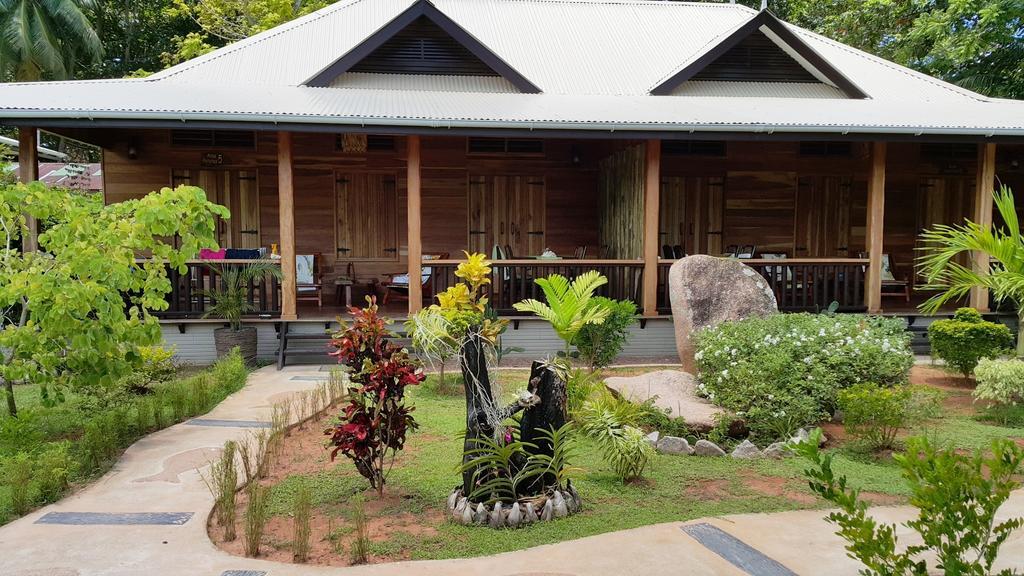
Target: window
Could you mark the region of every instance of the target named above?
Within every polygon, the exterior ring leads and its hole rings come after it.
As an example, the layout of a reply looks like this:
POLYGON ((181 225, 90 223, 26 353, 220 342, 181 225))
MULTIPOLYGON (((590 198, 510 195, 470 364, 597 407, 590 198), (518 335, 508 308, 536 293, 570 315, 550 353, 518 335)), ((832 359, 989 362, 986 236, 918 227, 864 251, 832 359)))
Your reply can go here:
POLYGON ((667 155, 712 156, 717 157, 724 157, 726 154, 726 143, 722 141, 680 140, 667 140, 662 142, 662 154, 667 155))
POLYGON ((525 155, 540 155, 544 153, 544 141, 539 139, 515 139, 470 137, 467 146, 469 154, 502 154, 525 155))
POLYGON ((180 129, 171 131, 171 145, 177 147, 210 148, 222 148, 255 149, 256 145, 256 132, 248 131, 216 130, 190 130, 180 129))
POLYGON ((814 141, 810 142, 800 142, 800 155, 805 156, 832 157, 848 157, 852 155, 852 143, 840 141, 814 141))
POLYGON ((393 261, 398 259, 398 210, 397 179, 394 174, 384 173, 355 172, 336 174, 336 240, 337 256, 339 260, 382 260, 393 261))
POLYGON ((747 82, 779 82, 820 83, 818 79, 763 33, 758 31, 745 38, 692 77, 691 80, 699 80, 747 82))

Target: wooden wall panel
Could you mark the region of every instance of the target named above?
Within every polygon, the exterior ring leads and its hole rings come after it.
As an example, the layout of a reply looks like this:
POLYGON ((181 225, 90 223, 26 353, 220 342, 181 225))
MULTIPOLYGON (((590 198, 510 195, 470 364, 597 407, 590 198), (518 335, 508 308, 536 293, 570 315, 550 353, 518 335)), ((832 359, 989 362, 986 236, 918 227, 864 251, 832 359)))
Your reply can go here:
POLYGON ((673 176, 662 178, 661 203, 659 214, 659 246, 681 246, 686 254, 717 254, 722 252, 722 230, 724 178, 720 176, 673 176))
POLYGON ((796 203, 796 236, 793 257, 850 257, 851 207, 852 178, 848 176, 815 176, 800 177, 796 203))
POLYGON ((797 184, 797 174, 793 172, 760 172, 732 171, 727 173, 725 187, 725 208, 722 241, 725 246, 735 245, 739 246, 754 245, 757 252, 784 252, 792 255, 794 244, 794 215, 797 184))

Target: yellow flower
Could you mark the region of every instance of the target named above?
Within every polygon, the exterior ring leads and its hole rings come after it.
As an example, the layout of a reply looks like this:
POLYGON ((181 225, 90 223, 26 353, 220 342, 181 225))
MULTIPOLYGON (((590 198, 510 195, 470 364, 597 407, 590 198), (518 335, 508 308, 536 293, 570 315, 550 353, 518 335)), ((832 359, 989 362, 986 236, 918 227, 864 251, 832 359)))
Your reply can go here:
POLYGON ((437 295, 438 300, 441 308, 447 310, 455 310, 467 308, 472 305, 472 300, 469 289, 465 283, 460 283, 452 286, 443 292, 437 295))
POLYGON ((480 253, 469 254, 468 252, 463 252, 466 256, 467 260, 459 264, 455 273, 456 276, 468 282, 473 291, 476 292, 480 287, 490 283, 490 276, 491 272, 490 263, 484 254, 480 253))

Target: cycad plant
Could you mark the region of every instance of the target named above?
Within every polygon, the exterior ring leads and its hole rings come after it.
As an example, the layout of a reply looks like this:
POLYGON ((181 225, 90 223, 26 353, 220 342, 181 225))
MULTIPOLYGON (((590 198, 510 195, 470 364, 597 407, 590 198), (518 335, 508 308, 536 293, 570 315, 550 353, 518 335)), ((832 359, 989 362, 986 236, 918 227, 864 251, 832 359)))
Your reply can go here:
POLYGON ((579 331, 587 324, 601 324, 611 311, 607 307, 592 306, 591 301, 596 290, 607 283, 607 279, 597 271, 591 270, 578 276, 571 281, 562 275, 553 274, 545 278, 539 278, 535 282, 544 292, 546 304, 530 298, 514 304, 515 309, 522 312, 529 312, 549 322, 556 333, 565 343, 565 354, 568 355, 579 331))
POLYGON ((241 330, 242 315, 257 310, 256 304, 248 302, 247 288, 250 282, 262 280, 268 274, 280 279, 282 275, 280 266, 264 262, 254 262, 250 264, 209 267, 213 273, 214 287, 199 292, 211 300, 203 317, 221 318, 227 321, 232 331, 237 332, 241 330))
POLYGON ((1013 195, 1008 187, 1004 186, 993 193, 995 205, 1004 222, 1002 227, 985 227, 969 220, 959 225, 937 225, 921 234, 923 256, 918 257, 918 268, 926 282, 923 289, 940 291, 919 306, 920 311, 931 314, 935 312, 944 304, 965 298, 973 287, 988 288, 998 303, 1008 301, 1017 305, 1018 317, 1017 357, 1024 357, 1024 237, 1021 232, 1013 195), (980 253, 988 265, 976 272, 972 264, 976 253, 980 253), (962 254, 968 254, 972 261, 965 266, 955 260, 962 254))

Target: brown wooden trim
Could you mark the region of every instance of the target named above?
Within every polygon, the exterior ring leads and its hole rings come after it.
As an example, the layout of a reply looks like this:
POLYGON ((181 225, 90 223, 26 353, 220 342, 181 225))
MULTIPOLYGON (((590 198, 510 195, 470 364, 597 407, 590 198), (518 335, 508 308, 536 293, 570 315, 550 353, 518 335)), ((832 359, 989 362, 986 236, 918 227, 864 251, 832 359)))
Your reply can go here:
MULTIPOLYGON (((774 259, 765 259, 755 258, 753 259, 738 259, 739 262, 750 265, 797 264, 868 264, 871 260, 867 258, 796 258, 774 259)), ((660 265, 672 265, 677 260, 661 259, 658 261, 660 265)))
POLYGON ((865 302, 868 313, 876 314, 881 312, 882 285, 881 276, 883 249, 886 160, 887 147, 885 142, 875 142, 872 147, 872 163, 868 186, 866 234, 866 241, 869 258, 868 272, 866 281, 865 302))
POLYGON ((784 23, 766 10, 763 10, 715 46, 678 72, 651 90, 651 95, 668 95, 681 84, 691 78, 747 37, 764 26, 776 35, 806 61, 850 98, 861 99, 870 97, 805 42, 790 31, 784 23))
POLYGON ((658 278, 657 270, 659 259, 659 215, 661 178, 660 174, 661 152, 661 141, 653 139, 646 142, 645 173, 643 247, 644 267, 642 300, 643 306, 643 313, 645 317, 658 316, 657 308, 658 278))
MULTIPOLYGON (((538 258, 536 259, 527 259, 489 260, 494 265, 517 266, 572 266, 589 265, 598 266, 617 265, 634 266, 639 267, 645 264, 643 260, 637 259, 620 260, 618 259, 573 259, 569 258, 549 259, 538 258)), ((428 265, 436 264, 441 265, 456 265, 463 262, 463 260, 457 259, 447 259, 443 260, 432 260, 427 262, 428 265)))
POLYGON ((421 194, 421 145, 419 136, 408 136, 407 141, 407 233, 408 237, 407 242, 409 285, 409 295, 408 304, 410 316, 418 312, 422 306, 422 283, 416 280, 421 278, 423 265, 422 257, 421 194))
MULTIPOLYGON (((975 192, 973 221, 983 229, 988 229, 992 226, 993 208, 994 201, 992 195, 995 185, 996 144, 992 143, 978 144, 978 155, 975 192)), ((989 289, 977 287, 970 290, 970 306, 981 312, 989 312, 989 289)), ((975 273, 988 274, 989 256, 983 252, 976 252, 972 259, 975 273)))
MULTIPOLYGON (((20 127, 19 132, 19 148, 18 152, 20 181, 24 183, 39 181, 38 150, 38 133, 35 127, 20 127)), ((23 251, 32 252, 38 250, 38 225, 34 217, 26 214, 26 222, 27 232, 22 241, 23 251)))
POLYGON ((304 83, 306 86, 327 87, 337 77, 350 69, 421 16, 430 20, 501 76, 513 84, 523 93, 541 93, 540 89, 446 15, 439 10, 428 0, 419 0, 357 46, 304 83))
POLYGON ((282 273, 283 272, 281 320, 293 320, 297 319, 296 308, 296 257, 294 203, 294 185, 292 136, 290 132, 280 131, 278 135, 278 186, 279 208, 279 225, 282 273))

